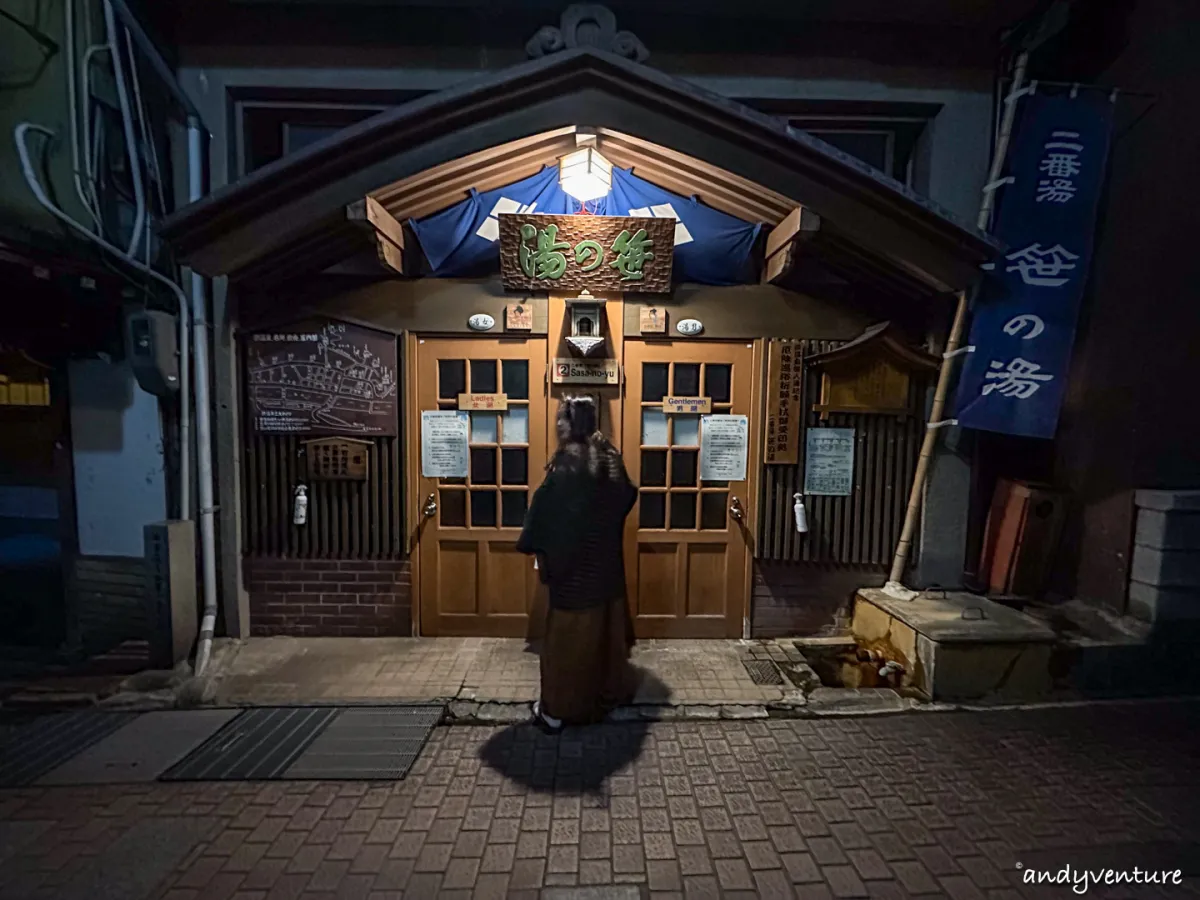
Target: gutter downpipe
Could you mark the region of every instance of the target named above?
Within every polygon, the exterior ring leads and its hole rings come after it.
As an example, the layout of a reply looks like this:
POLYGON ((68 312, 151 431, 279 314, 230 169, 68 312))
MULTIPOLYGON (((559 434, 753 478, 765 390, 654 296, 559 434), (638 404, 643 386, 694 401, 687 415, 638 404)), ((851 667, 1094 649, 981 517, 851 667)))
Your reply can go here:
MULTIPOLYGON (((195 358, 194 384, 197 454, 198 506, 201 552, 203 597, 204 601, 194 671, 196 677, 203 674, 209 662, 217 612, 217 588, 213 482, 207 301, 203 277, 192 268, 190 274, 193 338, 195 358)), ((203 136, 199 118, 188 116, 188 133, 189 202, 195 202, 203 196, 203 136)))
MULTIPOLYGON (((203 594, 204 600, 194 673, 201 676, 208 665, 217 611, 215 534, 213 492, 209 369, 208 324, 204 278, 193 270, 190 274, 192 343, 195 359, 193 385, 196 426, 197 497, 200 535, 203 594)), ((203 173, 206 160, 203 120, 198 109, 179 84, 175 75, 124 0, 106 0, 126 27, 132 40, 139 48, 160 80, 187 115, 189 187, 189 202, 203 197, 203 173)), ((190 435, 184 431, 189 413, 181 414, 181 465, 188 460, 190 435)), ((190 519, 190 510, 181 510, 181 518, 190 519)), ((188 346, 185 334, 181 339, 181 348, 188 346)))

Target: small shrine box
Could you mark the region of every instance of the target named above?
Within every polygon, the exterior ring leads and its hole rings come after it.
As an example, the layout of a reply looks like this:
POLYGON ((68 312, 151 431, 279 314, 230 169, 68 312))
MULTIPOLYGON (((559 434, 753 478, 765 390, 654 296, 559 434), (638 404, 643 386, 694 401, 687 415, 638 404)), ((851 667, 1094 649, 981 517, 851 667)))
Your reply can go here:
POLYGON ((368 458, 371 442, 339 437, 329 437, 304 441, 307 464, 308 477, 312 480, 368 480, 368 458))
POLYGON ((836 349, 810 357, 807 364, 822 373, 820 402, 812 407, 825 419, 832 413, 885 414, 904 416, 911 414, 909 391, 911 375, 935 373, 941 364, 938 358, 906 343, 889 321, 870 327, 859 337, 836 349))

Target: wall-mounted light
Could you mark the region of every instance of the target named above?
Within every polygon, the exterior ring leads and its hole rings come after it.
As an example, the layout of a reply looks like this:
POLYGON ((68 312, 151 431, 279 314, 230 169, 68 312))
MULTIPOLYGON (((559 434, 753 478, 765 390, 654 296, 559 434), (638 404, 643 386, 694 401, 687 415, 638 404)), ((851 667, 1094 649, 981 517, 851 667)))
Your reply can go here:
POLYGON ((559 182, 563 191, 581 203, 589 202, 606 196, 611 188, 612 180, 612 164, 606 159, 592 146, 585 146, 562 157, 559 162, 560 173, 559 182))

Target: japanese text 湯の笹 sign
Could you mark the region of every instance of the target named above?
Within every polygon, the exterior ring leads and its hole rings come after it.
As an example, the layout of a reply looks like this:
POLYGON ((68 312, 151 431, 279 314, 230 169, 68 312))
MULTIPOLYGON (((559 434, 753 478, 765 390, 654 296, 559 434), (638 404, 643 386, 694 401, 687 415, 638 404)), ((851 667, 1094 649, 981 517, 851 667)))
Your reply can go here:
POLYGON ((499 215, 501 270, 504 287, 509 290, 572 292, 587 289, 593 293, 608 292, 668 293, 671 288, 675 219, 578 215, 546 215, 514 213, 499 215))

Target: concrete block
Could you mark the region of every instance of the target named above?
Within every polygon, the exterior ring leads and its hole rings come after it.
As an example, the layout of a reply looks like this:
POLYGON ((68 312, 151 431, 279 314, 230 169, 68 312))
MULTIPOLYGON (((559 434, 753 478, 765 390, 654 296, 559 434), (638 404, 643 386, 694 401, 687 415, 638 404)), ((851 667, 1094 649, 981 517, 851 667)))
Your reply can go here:
POLYGON ((1167 512, 1174 511, 1183 511, 1200 512, 1200 490, 1140 490, 1135 493, 1135 504, 1138 509, 1154 510, 1167 512))
POLYGON ((1184 550, 1160 550, 1138 545, 1134 549, 1131 570, 1131 579, 1148 585, 1164 587, 1200 588, 1200 551, 1184 550))
POLYGON ((1162 550, 1200 550, 1200 512, 1169 512, 1154 510, 1139 510, 1135 530, 1135 544, 1162 550))
POLYGON ((1200 622, 1200 589, 1182 589, 1157 586, 1138 581, 1131 581, 1128 593, 1128 606, 1129 614, 1140 620, 1154 624, 1175 621, 1189 621, 1200 622))

